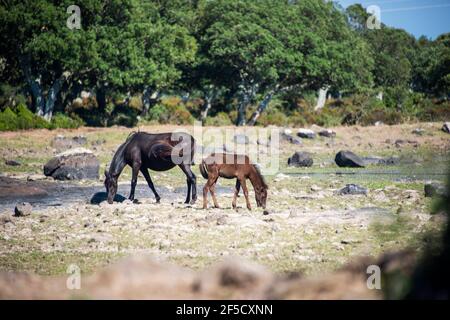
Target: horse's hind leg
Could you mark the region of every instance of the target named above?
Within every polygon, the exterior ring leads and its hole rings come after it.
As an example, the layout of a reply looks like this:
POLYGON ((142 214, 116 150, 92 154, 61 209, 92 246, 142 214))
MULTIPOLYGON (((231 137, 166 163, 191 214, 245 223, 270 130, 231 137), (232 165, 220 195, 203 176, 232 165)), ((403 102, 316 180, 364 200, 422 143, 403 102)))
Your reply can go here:
POLYGON ((132 166, 132 173, 131 188, 129 198, 129 200, 134 200, 135 190, 136 187, 138 174, 141 166, 141 162, 139 161, 135 161, 132 166))
POLYGON ((185 174, 187 179, 187 189, 188 187, 187 197, 185 203, 189 203, 194 204, 197 199, 197 195, 196 178, 195 174, 191 171, 191 166, 188 164, 181 163, 179 166, 185 174), (192 201, 190 201, 191 191, 191 187, 192 189, 192 201))
POLYGON ((236 202, 240 189, 240 182, 238 178, 236 181, 234 196, 233 198, 232 205, 233 209, 236 209, 236 202))
POLYGON ((141 168, 141 171, 145 178, 149 187, 152 191, 153 192, 156 199, 156 202, 159 203, 161 198, 157 192, 152 181, 149 173, 147 168, 141 168))

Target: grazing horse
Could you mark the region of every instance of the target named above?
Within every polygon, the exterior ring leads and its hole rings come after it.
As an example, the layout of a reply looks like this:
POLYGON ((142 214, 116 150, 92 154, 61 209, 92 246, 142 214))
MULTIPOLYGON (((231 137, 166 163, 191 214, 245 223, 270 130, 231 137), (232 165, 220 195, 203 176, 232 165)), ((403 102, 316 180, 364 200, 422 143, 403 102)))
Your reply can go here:
POLYGON ((266 205, 268 187, 258 167, 250 162, 249 158, 245 155, 214 153, 202 161, 200 165, 200 171, 202 175, 207 181, 203 189, 203 208, 207 209, 207 197, 208 191, 210 191, 213 199, 214 205, 217 209, 219 206, 215 194, 215 185, 219 177, 230 179, 237 178, 234 195, 232 203, 233 208, 236 209, 236 201, 241 185, 243 190, 246 201, 247 209, 251 211, 251 207, 248 196, 248 190, 246 184, 246 179, 249 179, 252 184, 255 191, 255 195, 257 206, 265 209, 266 205))
POLYGON ((195 144, 195 140, 191 135, 184 133, 165 133, 153 134, 142 132, 130 134, 126 141, 117 150, 113 158, 108 171, 105 171, 105 185, 108 196, 108 203, 112 203, 117 191, 117 186, 118 178, 126 165, 129 165, 132 169, 131 189, 129 199, 134 200, 135 189, 139 170, 143 174, 149 187, 153 192, 157 202, 159 202, 160 198, 152 182, 148 169, 156 171, 167 171, 178 165, 187 177, 187 197, 185 203, 195 203, 197 198, 196 183, 196 178, 191 169, 193 162, 195 144), (191 187, 192 189, 192 200, 191 197, 191 187))

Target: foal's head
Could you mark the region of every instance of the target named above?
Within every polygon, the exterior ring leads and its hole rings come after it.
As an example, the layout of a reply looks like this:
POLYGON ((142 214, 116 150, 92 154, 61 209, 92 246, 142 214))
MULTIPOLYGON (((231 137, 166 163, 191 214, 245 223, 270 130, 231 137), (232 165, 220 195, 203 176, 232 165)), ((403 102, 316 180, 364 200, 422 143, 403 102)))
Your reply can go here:
POLYGON ((255 197, 257 204, 258 207, 262 207, 264 209, 266 208, 267 194, 267 186, 263 185, 262 185, 255 187, 255 197))
POLYGON ((106 171, 105 172, 105 179, 104 184, 106 189, 107 195, 107 200, 109 204, 112 204, 114 199, 117 192, 117 186, 118 178, 113 176, 110 172, 106 171))

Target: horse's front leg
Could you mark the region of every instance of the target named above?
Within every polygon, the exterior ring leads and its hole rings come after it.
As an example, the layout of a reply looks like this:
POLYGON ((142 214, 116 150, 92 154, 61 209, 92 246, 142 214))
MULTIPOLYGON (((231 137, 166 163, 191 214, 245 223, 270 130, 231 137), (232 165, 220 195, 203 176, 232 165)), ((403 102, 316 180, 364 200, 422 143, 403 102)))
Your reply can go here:
POLYGON ((129 200, 133 201, 134 200, 136 184, 137 184, 137 179, 139 171, 141 166, 141 162, 139 161, 137 161, 133 163, 132 168, 132 173, 131 188, 129 198, 129 200))
POLYGON ((243 192, 245 197, 247 209, 250 210, 251 210, 251 206, 248 195, 248 191, 246 183, 246 178, 242 178, 241 180, 240 178, 240 183, 242 186, 243 192))
POLYGON ((155 188, 149 173, 147 168, 141 168, 141 171, 145 178, 149 187, 152 191, 153 192, 157 203, 159 203, 161 198, 157 192, 155 188))

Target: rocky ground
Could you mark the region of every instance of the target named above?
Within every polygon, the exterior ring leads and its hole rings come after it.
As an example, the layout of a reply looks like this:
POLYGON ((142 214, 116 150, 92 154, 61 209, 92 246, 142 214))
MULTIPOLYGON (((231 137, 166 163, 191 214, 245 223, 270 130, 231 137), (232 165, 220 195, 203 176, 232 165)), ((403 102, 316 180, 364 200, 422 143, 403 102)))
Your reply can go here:
MULTIPOLYGON (((432 235, 438 235, 445 219, 440 215, 430 215, 434 200, 424 195, 424 185, 428 180, 443 181, 447 167, 447 154, 450 149, 450 135, 440 130, 442 123, 426 123, 395 126, 353 127, 330 128, 336 133, 335 137, 317 136, 313 139, 303 138, 301 146, 282 139, 279 157, 281 166, 278 173, 266 177, 269 186, 268 215, 259 209, 247 211, 243 197, 238 198, 238 211, 231 210, 233 181, 220 180, 218 188, 220 209, 201 210, 201 198, 193 205, 184 205, 185 179, 180 169, 152 174, 152 178, 162 198, 161 203, 157 204, 141 175, 137 189, 138 201, 109 204, 105 202, 90 204, 91 196, 103 190, 101 173, 99 180, 59 182, 43 175, 43 165, 52 157, 66 148, 81 146, 93 151, 99 160, 102 173, 118 146, 132 130, 125 128, 62 130, 53 131, 41 130, 0 134, 0 220, 0 271, 28 271, 42 275, 64 275, 71 264, 77 265, 83 274, 88 274, 125 256, 134 255, 148 255, 191 270, 202 270, 230 257, 241 257, 265 267, 271 276, 297 272, 314 277, 337 270, 359 256, 377 257, 382 254, 407 248, 420 253, 432 235), (341 150, 350 150, 362 157, 394 157, 400 160, 392 165, 370 164, 364 168, 338 168, 334 162, 334 155, 341 150), (314 160, 312 167, 287 167, 287 160, 297 151, 308 151, 314 160), (355 184, 367 190, 362 195, 347 195, 338 193, 348 184, 355 184), (33 208, 24 215, 13 216, 15 206, 22 201, 30 202, 33 208), (83 136, 74 145, 62 145, 56 135, 68 137, 83 136)), ((130 170, 125 169, 118 192, 126 196, 129 190, 130 170)), ((149 132, 165 132, 175 129, 169 125, 139 128, 149 132)), ((201 192, 204 180, 195 167, 201 192)), ((229 149, 233 149, 232 140, 226 142, 229 149)), ((254 195, 251 190, 252 203, 255 208, 254 195)), ((311 127, 316 133, 320 128, 311 127)))

